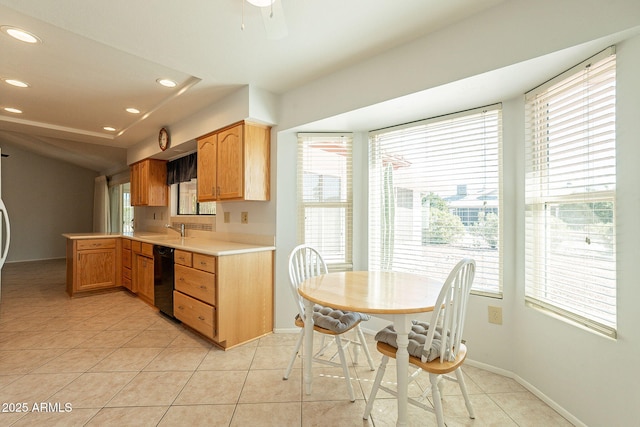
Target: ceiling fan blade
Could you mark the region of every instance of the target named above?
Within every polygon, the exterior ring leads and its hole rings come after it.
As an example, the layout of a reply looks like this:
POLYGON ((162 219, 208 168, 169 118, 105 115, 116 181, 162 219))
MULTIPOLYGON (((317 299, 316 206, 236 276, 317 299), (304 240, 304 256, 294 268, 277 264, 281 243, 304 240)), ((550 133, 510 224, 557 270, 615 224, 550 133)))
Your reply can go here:
POLYGON ((269 39, 276 40, 282 39, 288 35, 288 30, 281 0, 275 0, 273 4, 269 6, 261 7, 261 11, 266 32, 269 39))

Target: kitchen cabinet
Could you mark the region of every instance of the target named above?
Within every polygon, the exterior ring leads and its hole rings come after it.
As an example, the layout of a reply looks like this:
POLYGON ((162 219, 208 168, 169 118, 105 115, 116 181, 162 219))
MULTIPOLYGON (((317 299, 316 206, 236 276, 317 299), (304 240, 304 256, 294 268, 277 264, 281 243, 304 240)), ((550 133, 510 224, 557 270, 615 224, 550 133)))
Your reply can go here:
POLYGON ((167 179, 166 160, 146 159, 130 165, 130 176, 131 206, 168 206, 168 202, 169 188, 166 183, 167 179))
POLYGON ((121 267, 121 248, 120 239, 114 238, 106 238, 102 239, 83 239, 67 241, 67 292, 71 297, 78 293, 116 288, 121 285, 121 277, 117 273, 121 267))
POLYGON ((147 303, 154 306, 154 269, 153 246, 154 245, 137 241, 132 241, 132 248, 133 261, 132 270, 132 290, 140 298, 147 303))
POLYGON ((212 340, 221 347, 227 349, 271 333, 273 329, 273 251, 254 252, 220 256, 216 257, 177 249, 174 256, 175 270, 174 315, 186 325, 212 340))
POLYGON ((249 123, 243 121, 211 133, 198 139, 198 165, 198 201, 250 200, 261 201, 269 200, 270 194, 270 127, 249 123))

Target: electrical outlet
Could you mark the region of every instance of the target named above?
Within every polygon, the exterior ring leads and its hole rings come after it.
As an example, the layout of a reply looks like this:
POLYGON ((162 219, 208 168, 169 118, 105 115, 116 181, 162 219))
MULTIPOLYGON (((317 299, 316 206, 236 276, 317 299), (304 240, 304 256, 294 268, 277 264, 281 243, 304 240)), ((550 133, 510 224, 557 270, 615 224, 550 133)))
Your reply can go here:
POLYGON ((224 212, 224 223, 230 223, 230 212, 224 212))
POLYGON ((243 224, 248 224, 248 212, 241 212, 241 221, 239 221, 243 224))
POLYGON ((502 309, 501 307, 493 306, 488 306, 488 319, 489 323, 498 324, 498 325, 502 325, 502 309))

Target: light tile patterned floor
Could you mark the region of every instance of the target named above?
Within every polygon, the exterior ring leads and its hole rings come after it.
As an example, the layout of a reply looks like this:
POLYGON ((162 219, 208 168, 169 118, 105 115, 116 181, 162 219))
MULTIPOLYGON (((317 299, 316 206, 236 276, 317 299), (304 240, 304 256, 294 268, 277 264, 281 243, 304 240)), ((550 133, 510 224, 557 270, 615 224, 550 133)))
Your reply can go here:
MULTIPOLYGON (((351 370, 357 400, 349 403, 341 370, 323 366, 314 366, 313 395, 304 395, 301 375, 301 361, 297 361, 289 380, 283 381, 282 377, 296 339, 297 334, 274 334, 226 352, 220 350, 190 331, 158 314, 155 310, 125 291, 71 299, 65 293, 65 260, 7 264, 3 270, 0 309, 0 425, 5 426, 219 426, 393 426, 396 419, 396 401, 380 391, 370 421, 361 420, 374 375, 363 362, 351 370)), ((569 426, 567 421, 514 381, 476 368, 465 367, 467 382, 477 418, 470 421, 458 391, 453 383, 445 388, 444 405, 447 425, 543 426, 569 426)), ((411 426, 435 425, 435 416, 410 406, 411 426)), ((380 361, 373 340, 368 336, 376 365, 380 361)), ((394 382, 394 369, 389 369, 385 381, 394 382)), ((412 386, 411 393, 419 393, 424 381, 412 386)))

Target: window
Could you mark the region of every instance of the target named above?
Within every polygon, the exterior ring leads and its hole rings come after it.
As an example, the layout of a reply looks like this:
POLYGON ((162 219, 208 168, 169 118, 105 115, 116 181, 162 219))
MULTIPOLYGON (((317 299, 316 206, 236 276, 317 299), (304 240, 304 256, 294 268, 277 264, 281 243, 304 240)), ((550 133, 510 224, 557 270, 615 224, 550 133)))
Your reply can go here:
POLYGON ((177 215, 216 215, 216 202, 198 202, 197 193, 197 179, 191 179, 190 181, 173 184, 177 186, 177 215))
POLYGON ((167 184, 176 187, 177 199, 177 207, 176 211, 178 215, 215 215, 216 211, 216 206, 215 202, 198 202, 197 189, 197 152, 193 153, 171 161, 167 163, 167 184))
POLYGON ((321 252, 331 271, 352 269, 352 136, 340 134, 298 134, 298 240, 311 245, 321 252))
POLYGON ((129 177, 129 171, 109 177, 108 181, 109 189, 110 223, 110 232, 133 232, 133 223, 134 209, 131 205, 131 199, 129 177))
POLYGON ((500 229, 501 193, 500 181, 501 165, 501 111, 499 105, 371 132, 369 140, 369 268, 436 275, 443 280, 461 258, 470 257, 476 260, 477 269, 472 291, 494 296, 501 293, 501 237, 500 229))
POLYGON ((615 86, 616 63, 614 49, 610 48, 577 66, 526 95, 527 133, 525 196, 526 209, 525 296, 528 304, 548 310, 612 337, 616 336, 616 281, 615 206, 616 187, 615 86))

